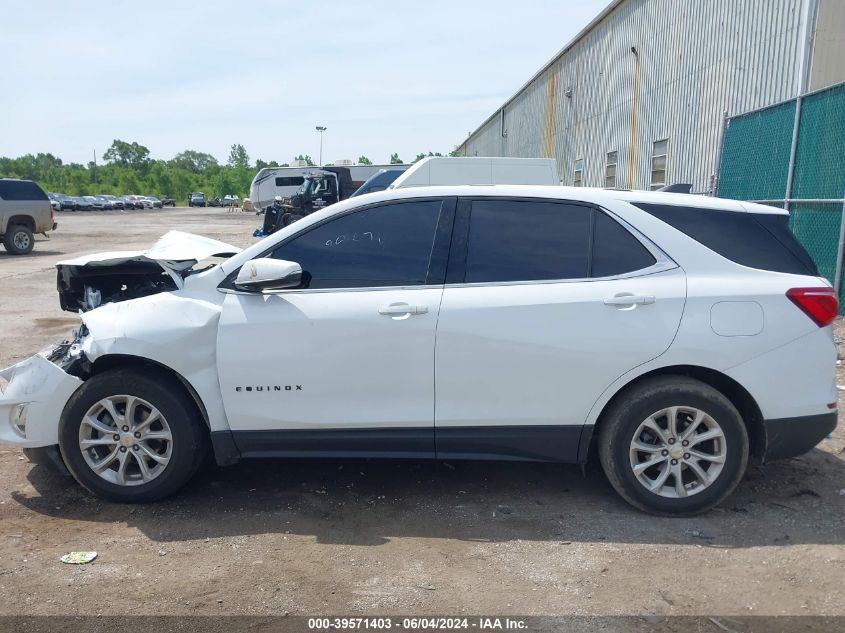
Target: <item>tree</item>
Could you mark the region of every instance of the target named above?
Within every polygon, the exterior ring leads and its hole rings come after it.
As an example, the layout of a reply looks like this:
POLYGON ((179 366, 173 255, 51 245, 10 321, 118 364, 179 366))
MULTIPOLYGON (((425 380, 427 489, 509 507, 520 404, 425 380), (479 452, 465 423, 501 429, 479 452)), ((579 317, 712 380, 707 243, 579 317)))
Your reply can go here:
POLYGON ((110 147, 103 155, 103 159, 108 163, 114 164, 123 167, 130 167, 134 169, 142 169, 146 167, 149 157, 149 149, 135 142, 130 143, 117 139, 115 139, 110 147))
POLYGON ((459 149, 461 148, 456 148, 449 153, 448 156, 453 157, 460 157, 464 156, 463 152, 459 149))
POLYGON ((444 156, 439 152, 435 153, 433 153, 429 151, 428 154, 422 153, 417 154, 413 162, 415 163, 427 157, 440 157, 444 156))
POLYGON ((249 157, 244 146, 240 144, 232 144, 227 164, 228 166, 239 169, 249 169, 249 157))
POLYGON ((295 160, 300 161, 305 161, 307 166, 315 166, 315 164, 310 156, 311 155, 303 155, 301 154, 297 156, 296 155, 295 160))
POLYGON ((398 156, 398 153, 392 153, 390 157, 389 163, 392 164, 401 164, 403 163, 402 159, 398 156))
POLYGON ((365 165, 372 165, 372 164, 371 160, 367 157, 363 155, 358 158, 358 164, 365 165))
POLYGON ((213 165, 218 165, 218 160, 209 154, 192 150, 185 150, 174 157, 170 162, 173 166, 190 171, 194 173, 201 173, 205 171, 213 165))

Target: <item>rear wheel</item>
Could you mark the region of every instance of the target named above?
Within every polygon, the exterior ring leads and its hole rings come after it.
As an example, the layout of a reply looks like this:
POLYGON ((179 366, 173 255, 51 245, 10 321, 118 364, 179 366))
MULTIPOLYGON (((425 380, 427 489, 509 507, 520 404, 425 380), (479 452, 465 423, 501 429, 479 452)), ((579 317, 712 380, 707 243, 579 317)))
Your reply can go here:
POLYGON ((84 383, 65 408, 60 425, 60 449, 69 470, 80 484, 96 495, 116 502, 150 502, 169 496, 183 486, 196 471, 207 451, 207 433, 196 406, 181 389, 169 382, 166 376, 131 370, 115 370, 96 375, 84 383))
POLYGON ((4 245, 7 251, 15 255, 23 255, 28 254, 33 250, 34 244, 34 239, 32 231, 28 227, 21 225, 11 225, 8 229, 4 237, 4 245))
POLYGON ((603 468, 610 482, 624 499, 641 510, 662 515, 691 515, 706 511, 719 503, 732 493, 744 474, 748 460, 749 446, 746 428, 738 411, 726 397, 705 383, 682 376, 665 376, 648 380, 634 387, 608 410, 601 424, 599 439, 599 454, 603 468))

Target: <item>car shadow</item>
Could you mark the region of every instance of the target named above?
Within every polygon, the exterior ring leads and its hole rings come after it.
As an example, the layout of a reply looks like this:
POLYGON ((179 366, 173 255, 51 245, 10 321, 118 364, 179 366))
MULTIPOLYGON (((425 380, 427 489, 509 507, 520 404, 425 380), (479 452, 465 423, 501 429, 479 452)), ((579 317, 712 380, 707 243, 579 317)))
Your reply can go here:
POLYGON ((841 520, 845 503, 832 482, 845 482, 843 460, 817 449, 801 458, 750 468, 745 480, 725 504, 701 516, 686 518, 653 517, 631 508, 615 494, 599 468, 519 462, 453 462, 402 460, 254 460, 223 469, 208 466, 178 495, 156 504, 128 505, 105 502, 86 493, 72 479, 47 466, 34 465, 27 476, 37 494, 12 493, 14 501, 41 515, 86 522, 123 522, 140 530, 153 541, 166 542, 277 533, 314 536, 322 544, 381 545, 398 536, 486 542, 525 541, 604 542, 656 544, 672 543, 721 548, 845 543, 845 525, 841 520))
POLYGON ((40 248, 37 245, 28 255, 13 255, 4 249, 0 249, 0 259, 11 259, 34 258, 52 257, 66 254, 62 251, 52 250, 47 250, 40 248))

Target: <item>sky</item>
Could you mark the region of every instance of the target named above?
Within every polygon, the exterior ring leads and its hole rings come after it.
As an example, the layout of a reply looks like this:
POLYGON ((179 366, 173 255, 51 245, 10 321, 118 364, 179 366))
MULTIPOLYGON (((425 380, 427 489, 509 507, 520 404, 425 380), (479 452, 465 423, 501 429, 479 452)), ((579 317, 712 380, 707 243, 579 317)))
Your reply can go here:
POLYGON ((84 163, 101 156, 115 138, 148 146, 154 159, 169 159, 185 148, 209 153, 224 163, 232 143, 244 144, 251 158, 287 162, 302 152, 318 158, 320 141, 315 126, 324 125, 323 162, 367 156, 375 163, 386 162, 393 151, 409 161, 419 152, 448 152, 458 145, 608 4, 609 0, 425 0, 416 2, 332 0, 316 2, 142 0, 138 2, 79 0, 0 0, 0 157, 49 151, 66 162, 84 163))

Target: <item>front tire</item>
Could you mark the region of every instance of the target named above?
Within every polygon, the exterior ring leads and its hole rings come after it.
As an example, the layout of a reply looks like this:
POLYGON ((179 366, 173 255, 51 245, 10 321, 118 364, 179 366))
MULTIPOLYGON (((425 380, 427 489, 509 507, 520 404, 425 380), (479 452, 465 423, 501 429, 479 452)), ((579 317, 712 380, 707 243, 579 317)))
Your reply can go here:
POLYGON ((153 372, 118 369, 98 374, 84 383, 66 405, 60 423, 60 447, 63 458, 74 478, 90 492, 107 500, 126 503, 141 503, 159 500, 171 495, 184 486, 194 474, 207 453, 208 441, 207 431, 195 404, 168 376, 153 372))
POLYGON ((601 464, 610 482, 619 494, 632 505, 646 512, 661 515, 687 516, 705 512, 721 502, 732 493, 744 475, 748 463, 749 445, 747 432, 739 412, 724 395, 703 382, 683 376, 663 376, 647 380, 633 387, 611 406, 601 421, 598 447, 601 464))

